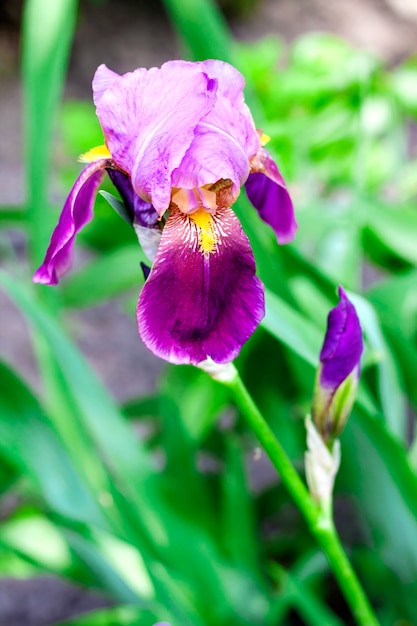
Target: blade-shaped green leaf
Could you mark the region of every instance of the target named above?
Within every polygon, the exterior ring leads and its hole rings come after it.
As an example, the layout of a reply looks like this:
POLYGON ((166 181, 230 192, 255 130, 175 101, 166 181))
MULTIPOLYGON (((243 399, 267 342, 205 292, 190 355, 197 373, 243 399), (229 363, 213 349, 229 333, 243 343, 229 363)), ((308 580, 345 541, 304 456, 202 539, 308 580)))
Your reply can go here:
POLYGON ((408 429, 407 420, 407 410, 405 392, 400 370, 395 358, 386 342, 373 306, 363 298, 354 294, 348 294, 356 309, 360 318, 362 327, 369 343, 377 354, 380 353, 380 359, 376 363, 378 375, 378 383, 382 412, 391 431, 402 440, 406 442, 408 429))
POLYGON ((137 607, 125 606, 95 611, 70 620, 55 625, 58 626, 139 626, 153 626, 159 617, 152 612, 137 607))
POLYGON ((138 244, 131 244, 117 249, 92 261, 79 271, 72 274, 65 282, 62 288, 63 302, 68 307, 84 307, 96 305, 107 299, 121 294, 128 289, 135 288, 138 293, 143 282, 143 274, 139 262, 148 262, 138 244))
POLYGON ((42 495, 52 509, 71 518, 104 525, 104 520, 95 501, 82 481, 67 452, 50 425, 46 413, 23 382, 6 366, 0 362, 0 447, 2 455, 31 478, 39 488, 42 495))
POLYGON ((62 0, 52 3, 48 0, 27 0, 24 6, 22 41, 25 138, 28 193, 29 220, 31 235, 31 248, 33 264, 37 265, 42 259, 49 238, 50 215, 46 210, 48 205, 47 188, 48 171, 51 154, 51 145, 54 121, 63 85, 75 24, 78 0, 62 0))
POLYGON ((226 441, 227 450, 226 467, 222 474, 222 537, 227 550, 236 566, 250 571, 254 577, 257 570, 257 564, 259 560, 260 548, 258 544, 255 528, 254 509, 248 490, 247 478, 243 461, 241 448, 237 441, 229 437, 226 441))
POLYGON ((13 207, 7 206, 0 206, 0 226, 8 226, 16 224, 21 225, 25 223, 26 215, 27 208, 20 206, 13 207))
POLYGON ((130 427, 116 407, 114 402, 85 362, 76 347, 65 335, 54 317, 37 301, 33 295, 4 272, 0 272, 0 283, 24 314, 32 325, 45 340, 60 370, 87 431, 92 438, 102 459, 113 475, 121 477, 125 496, 130 499, 132 509, 141 521, 160 542, 164 543, 166 534, 161 519, 157 512, 158 506, 151 505, 157 494, 149 489, 149 479, 154 470, 151 460, 140 440, 132 437, 130 427))
POLYGON ((36 512, 32 511, 2 523, 0 527, 0 544, 13 553, 19 555, 28 562, 34 564, 46 571, 64 575, 69 571, 72 563, 72 557, 68 546, 62 534, 56 526, 44 516, 36 512))
POLYGON ((269 568, 270 573, 278 583, 280 588, 278 598, 272 603, 268 622, 271 626, 282 621, 285 615, 291 608, 295 610, 303 620, 303 623, 307 626, 342 626, 341 620, 329 610, 309 587, 307 583, 299 579, 297 572, 287 571, 279 565, 275 563, 269 568))
MULTIPOLYGON (((377 422, 357 408, 349 421, 342 439, 342 462, 340 472, 341 485, 358 505, 358 513, 372 538, 375 552, 390 570, 395 572, 400 581, 400 585, 407 585, 410 594, 417 594, 417 480, 409 465, 404 448, 395 441, 381 423, 377 422)), ((417 610, 414 603, 413 614, 400 617, 411 619, 412 623, 417 620, 417 610)))
MULTIPOLYGON (((123 571, 123 552, 119 551, 119 563, 114 563, 110 557, 111 551, 109 547, 109 555, 106 554, 106 550, 101 546, 97 545, 96 541, 89 537, 85 537, 80 534, 66 529, 64 533, 69 544, 76 553, 94 574, 95 578, 99 581, 102 587, 107 590, 116 598, 121 602, 142 605, 150 604, 140 596, 129 578, 129 569, 130 563, 123 571)), ((128 549, 131 553, 134 549, 129 546, 128 549)), ((135 554, 139 559, 139 554, 135 554)))
POLYGON ((126 206, 123 202, 110 193, 103 190, 99 192, 102 196, 115 211, 129 226, 133 226, 133 219, 126 206))
POLYGON ((283 300, 268 290, 266 292, 266 315, 261 325, 270 333, 287 346, 309 364, 315 366, 318 364, 318 357, 321 347, 322 338, 318 329, 313 323, 297 312, 283 300))
POLYGON ((214 58, 232 62, 232 41, 224 19, 215 3, 210 0, 164 0, 164 4, 169 15, 183 42, 191 53, 192 58, 196 61, 214 58))
POLYGON ((410 208, 406 207, 393 208, 379 204, 368 208, 368 228, 379 241, 397 256, 402 259, 414 265, 417 263, 417 250, 415 244, 417 233, 417 216, 414 207, 410 208))

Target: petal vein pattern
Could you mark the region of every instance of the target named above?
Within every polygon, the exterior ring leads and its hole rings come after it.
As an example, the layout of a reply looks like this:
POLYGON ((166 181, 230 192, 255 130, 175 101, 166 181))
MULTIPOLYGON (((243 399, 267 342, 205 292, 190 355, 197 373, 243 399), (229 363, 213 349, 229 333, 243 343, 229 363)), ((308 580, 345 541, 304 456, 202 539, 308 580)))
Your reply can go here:
POLYGON ((248 157, 243 147, 232 134, 218 127, 217 127, 210 123, 204 121, 199 123, 199 127, 205 127, 215 133, 222 135, 229 141, 234 144, 234 146, 237 150, 241 152, 243 159, 247 159, 248 157))
POLYGON ((214 216, 207 214, 207 221, 203 223, 203 217, 186 216, 178 210, 172 211, 163 231, 161 242, 152 271, 140 295, 137 311, 139 332, 145 344, 157 355, 173 363, 199 363, 209 357, 217 363, 226 363, 234 359, 264 316, 264 287, 255 274, 255 263, 249 242, 231 208, 220 208, 214 216), (215 243, 204 245, 204 238, 211 228, 215 243))

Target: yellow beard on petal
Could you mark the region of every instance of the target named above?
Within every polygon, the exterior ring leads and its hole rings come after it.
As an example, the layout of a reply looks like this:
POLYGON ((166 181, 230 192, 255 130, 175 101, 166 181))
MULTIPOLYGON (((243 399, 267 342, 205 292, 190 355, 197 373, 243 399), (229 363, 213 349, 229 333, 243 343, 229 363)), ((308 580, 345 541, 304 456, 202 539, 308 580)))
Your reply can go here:
POLYGON ((89 163, 102 159, 111 159, 111 154, 106 145, 101 145, 91 149, 87 152, 79 156, 79 161, 89 163))
POLYGON ((271 139, 270 136, 264 133, 261 134, 260 140, 261 146, 265 146, 270 140, 271 139))
POLYGON ((210 253, 216 252, 217 246, 217 238, 215 233, 213 216, 203 209, 199 209, 195 212, 187 217, 196 224, 198 229, 199 245, 199 251, 208 257, 210 253))

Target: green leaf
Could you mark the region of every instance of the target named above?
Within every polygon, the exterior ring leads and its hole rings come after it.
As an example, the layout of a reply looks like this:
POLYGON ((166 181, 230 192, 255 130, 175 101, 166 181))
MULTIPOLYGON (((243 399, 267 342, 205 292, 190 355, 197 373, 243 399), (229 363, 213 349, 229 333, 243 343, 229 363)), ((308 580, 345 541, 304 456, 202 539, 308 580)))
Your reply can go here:
POLYGON ((53 130, 58 105, 63 86, 77 12, 77 0, 62 0, 52 3, 48 0, 27 0, 24 6, 22 37, 22 53, 24 101, 24 124, 26 155, 26 164, 28 188, 28 216, 31 234, 31 253, 33 265, 38 265, 41 261, 48 242, 49 235, 50 215, 44 208, 48 206, 47 187, 48 172, 51 155, 51 146, 53 130))
POLYGON ((147 396, 131 400, 122 406, 122 411, 125 416, 129 418, 153 417, 159 415, 160 405, 160 397, 155 395, 156 396, 147 396))
POLYGON ((153 595, 153 589, 146 572, 139 554, 134 548, 108 535, 101 535, 96 531, 95 536, 84 536, 80 533, 68 529, 63 532, 71 547, 93 573, 96 580, 100 582, 102 588, 108 590, 118 601, 146 606, 150 604, 146 598, 153 595), (138 578, 145 581, 145 589, 142 584, 136 585, 138 578), (136 569, 139 563, 139 571, 136 569), (142 593, 139 592, 138 585, 142 593))
POLYGON ((279 596, 271 605, 270 614, 268 617, 268 625, 280 623, 283 619, 285 614, 292 608, 298 613, 303 622, 307 626, 342 626, 342 623, 336 615, 334 615, 309 587, 309 586, 298 573, 296 566, 293 570, 287 571, 276 563, 269 566, 269 573, 279 585, 279 596))
POLYGON ((391 208, 376 202, 373 206, 368 208, 367 215, 367 227, 376 238, 389 250, 401 259, 413 265, 417 264, 417 248, 415 244, 417 236, 417 215, 414 208, 402 207, 391 208))
POLYGON ((322 338, 319 329, 311 322, 291 307, 283 300, 268 290, 266 290, 266 315, 261 324, 265 329, 310 364, 314 366, 318 366, 318 357, 321 347, 322 338))
POLYGON ((159 617, 152 612, 135 607, 129 606, 106 609, 101 609, 64 622, 61 622, 55 626, 139 626, 153 626, 159 617))
POLYGON ((92 100, 71 100, 65 99, 62 104, 59 119, 59 129, 64 153, 77 158, 82 154, 103 143, 103 132, 97 117, 94 104, 92 100))
POLYGON ((59 574, 66 574, 70 568, 72 561, 72 557, 68 546, 56 525, 39 513, 31 512, 0 524, 0 544, 5 548, 47 571, 59 574))
MULTIPOLYGON (((414 598, 417 591, 417 480, 409 465, 404 448, 395 441, 380 423, 374 420, 358 408, 354 412, 341 439, 342 447, 342 461, 339 478, 342 489, 349 493, 358 504, 356 511, 373 543, 373 552, 381 558, 388 569, 395 572, 399 586, 407 585, 409 594, 414 598)), ((414 602, 412 614, 402 616, 417 622, 417 609, 414 602)))
POLYGON ((400 369, 394 355, 384 337, 373 306, 362 297, 348 293, 349 297, 355 306, 368 342, 376 353, 380 355, 375 365, 378 375, 378 387, 382 411, 390 430, 402 440, 406 441, 408 428, 407 409, 405 391, 400 369))
POLYGON ((223 386, 218 384, 197 368, 188 366, 168 368, 161 386, 176 404, 180 410, 184 426, 191 440, 196 444, 201 443, 210 431, 218 419, 220 412, 228 402, 228 395, 223 386))
POLYGON ((310 261, 330 279, 337 284, 343 284, 345 288, 357 289, 360 272, 362 255, 361 239, 363 216, 354 202, 349 206, 335 210, 333 203, 329 203, 320 199, 315 202, 309 202, 298 215, 299 227, 295 244, 300 253, 305 250, 311 250, 309 257, 310 261))
POLYGON ((25 222, 27 211, 27 206, 13 206, 15 207, 7 206, 0 206, 0 226, 7 226, 15 224, 20 225, 24 224, 25 222))
POLYGON ((61 514, 77 520, 89 521, 104 525, 104 520, 96 503, 86 488, 60 440, 52 430, 45 412, 24 383, 5 365, 0 362, 0 449, 3 456, 33 480, 50 507, 61 514))
POLYGON ((417 67, 416 58, 414 57, 409 60, 401 66, 394 70, 389 79, 390 86, 397 99, 406 110, 412 112, 416 117, 417 113, 417 67))
POLYGON ((132 514, 137 517, 137 528, 146 528, 153 536, 156 542, 164 542, 166 534, 163 523, 158 512, 158 504, 153 505, 156 494, 150 490, 149 479, 153 472, 151 460, 140 440, 133 438, 130 428, 115 406, 114 402, 86 364, 78 350, 65 335, 54 317, 45 310, 35 298, 18 283, 3 272, 0 272, 0 283, 12 298, 31 324, 44 339, 58 366, 85 428, 110 473, 121 481, 125 498, 129 501, 132 514))
POLYGON ((403 337, 412 342, 417 326, 416 322, 417 316, 417 270, 411 270, 389 277, 370 288, 367 293, 367 297, 376 309, 384 327, 393 333, 398 331, 403 337))
POLYGON ((131 288, 135 288, 138 293, 143 282, 143 274, 139 262, 149 262, 137 243, 124 246, 94 260, 77 272, 73 273, 62 285, 63 302, 66 306, 74 308, 92 306, 112 297, 119 295, 131 288))
POLYGON ((129 226, 133 226, 133 220, 131 215, 127 209, 126 205, 120 200, 114 196, 110 193, 103 190, 99 192, 103 197, 116 212, 129 226))
POLYGON ((252 572, 253 577, 257 573, 260 550, 255 529, 255 523, 253 505, 249 493, 241 446, 238 440, 229 436, 226 440, 226 466, 222 474, 222 505, 221 509, 222 521, 222 537, 229 555, 236 567, 252 572))
POLYGON ((213 58, 233 62, 232 41, 225 21, 216 4, 211 0, 164 0, 165 7, 184 44, 190 52, 192 57, 195 61, 213 58))

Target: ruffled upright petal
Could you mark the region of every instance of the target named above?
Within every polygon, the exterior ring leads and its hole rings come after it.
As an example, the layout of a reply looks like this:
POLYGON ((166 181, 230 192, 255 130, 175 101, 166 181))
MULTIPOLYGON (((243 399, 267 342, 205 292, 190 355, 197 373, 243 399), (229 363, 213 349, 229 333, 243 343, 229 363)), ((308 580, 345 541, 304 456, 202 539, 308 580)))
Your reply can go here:
POLYGON ((115 83, 121 76, 115 72, 111 70, 104 64, 101 64, 97 69, 94 76, 92 84, 93 92, 93 100, 95 105, 97 106, 102 97, 109 87, 115 83))
POLYGON ((244 78, 234 67, 221 61, 210 60, 200 63, 209 76, 218 80, 218 87, 215 105, 196 127, 194 138, 180 166, 173 174, 174 186, 182 188, 192 188, 214 183, 220 179, 231 179, 234 187, 234 200, 238 196, 240 187, 246 182, 250 170, 249 161, 257 152, 260 146, 260 141, 249 109, 245 103, 243 94, 244 78))
POLYGON ((206 124, 199 124, 196 128, 193 142, 184 157, 179 168, 173 171, 172 181, 174 187, 190 189, 216 183, 220 179, 230 179, 233 184, 233 201, 239 196, 241 186, 246 181, 249 174, 249 161, 243 149, 231 136, 224 133, 220 130, 206 124))
POLYGON ((234 359, 256 328, 264 315, 264 291, 262 283, 255 275, 255 263, 249 242, 231 208, 220 208, 214 216, 202 210, 190 216, 185 215, 178 210, 173 210, 163 230, 161 243, 151 272, 140 295, 137 311, 139 332, 145 344, 156 355, 173 363, 188 363, 197 364, 209 358, 218 363, 226 363, 234 359))
POLYGON ((130 175, 134 189, 142 199, 152 203, 161 216, 171 203, 172 173, 180 164, 194 137, 195 128, 199 121, 204 118, 216 102, 217 80, 211 78, 202 70, 201 65, 182 61, 171 61, 158 68, 146 69, 140 68, 117 79, 103 92, 100 85, 97 92, 100 96, 97 107, 97 113, 110 151, 117 166, 130 175))
POLYGON ((242 146, 245 153, 249 159, 256 155, 260 147, 260 140, 250 110, 244 100, 244 92, 245 80, 241 73, 235 68, 229 64, 218 60, 207 60, 202 63, 205 70, 211 78, 217 78, 218 84, 216 103, 214 107, 201 122, 215 126, 223 130, 242 146))
POLYGON ((283 179, 273 159, 264 148, 261 148, 252 162, 252 169, 245 186, 248 198, 258 212, 261 219, 274 229, 280 244, 286 244, 294 239, 297 227, 292 201, 283 179))
POLYGON ((87 165, 77 179, 65 203, 57 225, 52 235, 43 263, 32 277, 34 282, 52 285, 57 284, 60 277, 70 269, 73 261, 73 248, 76 235, 86 224, 92 220, 94 203, 98 188, 105 174, 105 169, 108 165, 108 159, 101 159, 87 165))

